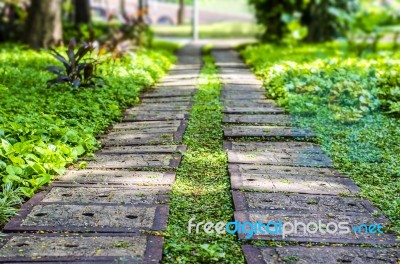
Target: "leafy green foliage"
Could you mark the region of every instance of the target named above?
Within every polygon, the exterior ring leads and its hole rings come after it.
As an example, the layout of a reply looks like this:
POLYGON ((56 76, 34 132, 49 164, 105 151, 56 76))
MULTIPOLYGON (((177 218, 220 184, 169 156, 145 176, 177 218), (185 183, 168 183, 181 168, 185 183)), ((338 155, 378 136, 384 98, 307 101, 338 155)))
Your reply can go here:
MULTIPOLYGON (((77 157, 93 152, 98 146, 95 136, 105 130, 113 121, 117 121, 121 116, 121 110, 137 102, 137 95, 143 87, 152 85, 156 80, 162 76, 173 60, 171 53, 173 47, 167 46, 161 50, 143 50, 138 52, 135 58, 130 58, 119 59, 99 65, 99 69, 107 82, 105 89, 74 89, 66 85, 60 85, 52 89, 46 89, 46 82, 51 74, 41 70, 47 65, 52 64, 56 61, 45 52, 36 52, 14 45, 0 45, 0 87, 2 94, 0 101, 0 173, 3 192, 7 186, 12 185, 16 197, 29 197, 42 186, 50 182, 53 177, 63 173, 67 165, 75 161, 77 157)), ((0 217, 5 216, 5 210, 2 204, 0 196, 0 217)), ((7 219, 0 218, 1 223, 7 219)))
POLYGON ((336 167, 355 181, 362 191, 362 195, 370 200, 390 218, 392 229, 400 233, 400 161, 399 157, 400 121, 392 115, 399 116, 400 71, 398 67, 400 60, 399 55, 386 51, 360 58, 355 54, 349 54, 338 44, 306 45, 292 49, 269 45, 249 46, 240 52, 249 64, 253 66, 255 71, 263 80, 268 96, 277 100, 278 104, 288 109, 291 114, 294 125, 311 128, 315 131, 323 148, 333 160, 336 167))
POLYGON ((93 87, 103 83, 96 82, 95 79, 101 79, 101 77, 94 74, 96 65, 98 61, 94 59, 86 56, 94 49, 91 43, 83 43, 81 47, 80 47, 75 54, 76 41, 72 40, 69 45, 67 51, 66 49, 67 58, 61 55, 60 53, 53 49, 51 50, 52 54, 57 60, 63 64, 64 68, 57 66, 50 66, 45 69, 57 75, 56 78, 48 81, 48 84, 52 85, 56 84, 65 83, 71 84, 74 88, 83 87, 93 87))
POLYGON ((222 148, 223 134, 221 106, 219 99, 221 88, 216 69, 211 56, 207 55, 204 59, 205 64, 201 72, 199 90, 195 96, 195 103, 192 109, 188 127, 184 135, 183 143, 189 147, 180 166, 177 171, 177 177, 171 197, 170 212, 164 254, 167 263, 244 263, 243 255, 239 244, 235 236, 223 234, 207 234, 203 232, 188 234, 187 223, 192 217, 196 218, 195 222, 210 221, 216 223, 220 221, 229 222, 233 214, 233 205, 231 199, 229 178, 226 166, 228 157, 222 148))

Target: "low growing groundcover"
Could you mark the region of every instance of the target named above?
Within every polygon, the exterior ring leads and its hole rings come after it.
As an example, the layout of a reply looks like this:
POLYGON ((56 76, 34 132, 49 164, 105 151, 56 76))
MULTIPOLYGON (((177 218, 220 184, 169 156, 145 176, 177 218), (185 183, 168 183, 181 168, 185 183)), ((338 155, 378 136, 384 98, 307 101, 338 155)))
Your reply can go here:
POLYGON ((311 128, 316 132, 319 142, 341 172, 351 177, 362 190, 361 195, 370 200, 390 219, 389 229, 400 234, 400 122, 398 118, 400 114, 400 54, 384 50, 377 54, 366 53, 361 57, 357 57, 336 43, 317 45, 304 45, 293 48, 263 44, 243 48, 240 53, 264 83, 267 96, 277 100, 278 104, 286 108, 292 116, 293 125, 311 128))
POLYGON ((111 123, 120 119, 122 110, 137 101, 137 96, 141 89, 153 85, 166 71, 175 59, 173 53, 176 47, 162 43, 155 43, 154 48, 140 50, 132 57, 128 56, 115 60, 105 60, 98 68, 98 74, 104 77, 105 85, 101 87, 75 89, 67 85, 61 85, 49 87, 45 83, 55 76, 44 70, 47 66, 60 64, 46 51, 36 52, 19 45, 11 44, 0 44, 0 89, 1 93, 0 104, 0 173, 2 181, 2 192, 0 196, 0 224, 4 224, 7 219, 15 213, 15 206, 23 202, 24 198, 31 197, 37 189, 50 182, 55 175, 64 173, 66 166, 76 160, 78 156, 89 154, 100 146, 94 137, 106 129, 111 123))

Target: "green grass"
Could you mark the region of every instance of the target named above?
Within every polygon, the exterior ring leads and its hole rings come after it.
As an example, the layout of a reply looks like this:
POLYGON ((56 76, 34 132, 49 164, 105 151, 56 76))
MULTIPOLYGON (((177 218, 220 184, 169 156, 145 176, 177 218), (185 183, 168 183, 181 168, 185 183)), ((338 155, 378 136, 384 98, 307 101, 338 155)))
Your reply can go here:
POLYGON ((164 253, 164 261, 168 263, 243 263, 244 259, 240 246, 235 236, 227 234, 207 234, 201 230, 198 234, 194 233, 188 234, 188 222, 191 218, 195 218, 195 223, 210 221, 216 223, 222 221, 227 223, 233 219, 233 206, 230 191, 230 183, 227 168, 227 157, 225 152, 222 148, 223 134, 221 106, 219 99, 221 88, 216 68, 210 55, 205 55, 204 60, 205 64, 201 72, 199 90, 195 96, 195 101, 187 129, 184 135, 183 143, 189 147, 180 166, 177 171, 177 178, 171 196, 170 211, 164 253))
POLYGON ((162 43, 156 43, 154 50, 143 50, 138 52, 135 57, 128 57, 114 61, 107 61, 99 67, 99 72, 105 79, 106 83, 104 87, 85 89, 74 89, 66 85, 47 87, 46 81, 55 77, 43 69, 47 66, 60 64, 45 51, 36 52, 15 44, 4 44, 0 46, 0 88, 2 95, 0 102, 0 175, 2 182, 2 192, 0 196, 0 224, 4 223, 16 211, 12 207, 22 202, 22 198, 30 197, 42 186, 48 184, 55 175, 64 173, 65 167, 75 161, 78 157, 92 152, 100 146, 94 137, 105 130, 111 123, 120 119, 122 110, 136 102, 138 94, 144 87, 153 85, 165 72, 174 60, 173 47, 162 43))
POLYGON ((240 52, 264 83, 268 96, 274 99, 291 113, 295 125, 312 128, 318 137, 318 141, 340 171, 352 178, 361 189, 361 195, 374 203, 390 220, 389 229, 400 233, 400 145, 399 96, 400 73, 397 69, 400 62, 400 55, 382 50, 379 55, 368 53, 359 58, 346 51, 342 45, 329 44, 307 45, 291 48, 266 45, 249 46, 240 52))
MULTIPOLYGON (((255 38, 258 34, 262 33, 262 28, 254 23, 224 22, 217 23, 209 24, 199 26, 199 34, 200 38, 218 38, 216 39, 224 38, 228 39, 235 38, 255 38)), ((174 37, 187 38, 191 37, 191 32, 192 28, 191 25, 173 26, 159 26, 156 25, 152 27, 152 29, 157 37, 174 37)))

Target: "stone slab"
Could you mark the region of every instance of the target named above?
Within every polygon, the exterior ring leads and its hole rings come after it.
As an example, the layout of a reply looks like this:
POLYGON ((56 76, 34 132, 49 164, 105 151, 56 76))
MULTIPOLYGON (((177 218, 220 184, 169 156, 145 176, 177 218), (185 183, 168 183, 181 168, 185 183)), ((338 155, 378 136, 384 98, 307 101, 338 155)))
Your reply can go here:
MULTIPOLYGON (((285 241, 325 243, 344 243, 367 244, 376 245, 383 244, 396 245, 395 237, 390 234, 366 234, 365 232, 355 233, 353 227, 357 228, 363 224, 367 225, 378 224, 385 226, 388 221, 382 217, 378 218, 368 214, 323 213, 312 213, 271 210, 265 210, 263 211, 238 211, 234 212, 235 221, 243 222, 258 222, 259 220, 264 224, 271 222, 277 222, 282 221, 282 223, 289 222, 293 224, 297 222, 301 222, 306 224, 313 223, 319 224, 323 227, 319 230, 313 229, 313 232, 304 233, 304 225, 299 225, 296 233, 286 234, 285 238, 280 234, 263 234, 259 232, 250 238, 254 240, 268 240, 285 241), (335 223, 337 228, 340 222, 346 222, 341 224, 347 227, 346 233, 335 232, 326 232, 334 230, 334 225, 327 226, 328 223, 335 223)), ((240 239, 245 239, 246 234, 242 233, 238 235, 240 239)), ((273 225, 269 229, 273 231, 273 225)), ((287 230, 291 227, 287 227, 287 230)))
POLYGON ((229 171, 230 175, 232 189, 243 190, 250 190, 274 192, 285 192, 305 194, 345 195, 347 196, 359 193, 359 188, 350 179, 341 177, 324 177, 314 176, 296 175, 298 176, 280 174, 280 175, 270 173, 262 174, 240 173, 229 171))
POLYGON ((262 151, 264 152, 244 152, 234 151, 228 150, 228 163, 255 164, 259 164, 266 165, 264 164, 279 165, 301 166, 308 167, 332 167, 333 165, 332 160, 322 153, 308 153, 304 152, 296 153, 285 153, 262 151))
POLYGON ((87 168, 102 169, 124 169, 147 168, 163 168, 168 169, 176 168, 179 166, 182 156, 179 154, 126 154, 122 155, 114 154, 103 154, 101 155, 96 155, 92 160, 87 162, 87 168))
POLYGON ((228 92, 224 93, 224 91, 221 95, 222 100, 223 99, 234 100, 261 100, 265 99, 265 92, 228 92))
POLYGON ((272 115, 270 114, 265 115, 265 114, 259 115, 261 114, 225 114, 222 121, 225 123, 242 124, 262 124, 279 125, 286 126, 291 124, 291 118, 289 115, 279 114, 272 115))
POLYGON ((146 205, 163 204, 169 201, 168 188, 150 186, 138 188, 123 187, 119 186, 109 187, 94 187, 90 186, 66 187, 56 186, 50 188, 44 195, 42 203, 54 203, 85 204, 90 204, 94 203, 99 204, 127 204, 146 205))
POLYGON ((242 247, 247 263, 256 264, 298 263, 311 264, 335 264, 339 263, 368 264, 396 264, 400 258, 400 250, 397 248, 380 248, 352 247, 328 246, 320 247, 316 246, 308 247, 296 246, 274 247, 258 247, 247 245, 243 245, 242 247))
POLYGON ((158 110, 160 111, 155 110, 151 111, 137 111, 133 110, 128 113, 126 113, 125 112, 123 121, 125 122, 140 121, 161 121, 174 120, 178 120, 187 119, 188 113, 188 111, 166 111, 158 110))
MULTIPOLYGON (((228 114, 237 114, 244 113, 259 114, 258 118, 262 118, 263 116, 275 114, 281 114, 286 112, 281 108, 272 106, 270 107, 224 107, 223 111, 221 112, 228 114), (260 115, 260 114, 264 114, 265 115, 260 115)), ((257 122, 252 122, 255 123, 257 122)))
POLYGON ((180 96, 178 97, 166 97, 148 98, 143 98, 139 101, 144 104, 150 104, 167 103, 171 103, 188 102, 192 102, 193 100, 192 96, 180 96))
POLYGON ((274 106, 276 105, 275 101, 268 99, 263 98, 261 99, 255 99, 249 100, 243 97, 239 98, 229 99, 221 98, 222 102, 225 107, 267 107, 274 106))
POLYGON ((178 90, 180 89, 155 89, 148 92, 144 93, 139 97, 141 98, 149 98, 168 97, 173 97, 188 96, 192 96, 195 92, 195 88, 191 88, 186 90, 184 89, 178 90))
POLYGON ((199 70, 187 70, 183 71, 170 71, 166 77, 162 78, 161 82, 165 82, 179 80, 185 80, 189 79, 190 80, 195 79, 199 77, 199 70))
POLYGON ((346 177, 337 170, 333 168, 304 167, 283 166, 265 165, 243 164, 229 164, 228 167, 229 171, 234 172, 242 173, 261 174, 285 175, 292 176, 308 176, 329 177, 346 177))
POLYGON ((163 237, 157 236, 131 235, 110 233, 111 234, 69 234, 65 235, 61 234, 8 234, 6 238, 3 238, 3 245, 0 250, 0 262, 5 263, 65 263, 69 262, 80 263, 112 263, 116 262, 135 263, 160 263, 162 256, 163 237))
POLYGON ((68 170, 65 174, 56 178, 55 184, 86 184, 113 185, 142 185, 140 186, 152 185, 171 186, 175 180, 176 175, 175 172, 162 172, 140 171, 116 170, 68 170))
POLYGON ((173 87, 190 86, 196 86, 198 81, 196 77, 195 79, 189 79, 179 80, 173 81, 161 82, 157 84, 157 87, 173 87))
MULTIPOLYGON (((134 108, 136 111, 180 111, 187 111, 191 109, 191 104, 189 103, 182 103, 181 105, 177 104, 142 104, 134 108)), ((129 110, 126 112, 129 113, 129 110)))
POLYGON ((271 126, 234 126, 230 127, 225 127, 224 132, 225 137, 233 137, 231 138, 240 137, 262 137, 283 138, 315 138, 316 136, 311 130, 307 129, 303 129, 295 127, 271 126))
POLYGON ((220 80, 222 81, 220 82, 227 84, 241 84, 256 85, 260 85, 263 83, 260 80, 251 78, 252 79, 248 79, 234 78, 236 79, 230 78, 224 78, 220 80))
POLYGON ((229 150, 245 152, 251 151, 252 152, 265 152, 288 153, 305 153, 309 154, 314 153, 323 153, 323 150, 316 144, 308 142, 291 142, 293 141, 285 142, 235 142, 225 141, 223 144, 224 149, 229 150))
POLYGON ((324 213, 369 214, 367 213, 381 212, 376 207, 372 206, 370 202, 361 198, 351 197, 344 197, 327 195, 293 194, 261 192, 248 192, 234 191, 232 192, 235 207, 235 211, 249 211, 272 210, 283 210, 305 212, 324 213))
POLYGON ((102 146, 106 147, 113 146, 124 146, 145 145, 149 145, 162 144, 174 142, 181 142, 181 137, 175 135, 175 133, 164 133, 160 134, 150 133, 121 133, 114 136, 106 135, 101 138, 101 142, 102 146))
POLYGON ((223 92, 224 92, 228 93, 232 91, 239 92, 249 92, 247 91, 265 92, 265 89, 261 86, 263 85, 252 85, 234 84, 223 84, 222 87, 223 92))
POLYGON ((169 121, 153 121, 133 122, 124 122, 115 124, 110 130, 112 131, 129 130, 134 130, 151 129, 155 128, 174 127, 178 128, 185 122, 181 120, 171 120, 169 121))
POLYGON ((165 153, 163 154, 171 153, 178 153, 184 151, 186 151, 186 146, 182 145, 141 145, 139 146, 122 146, 108 147, 104 147, 97 152, 95 153, 100 154, 127 154, 148 153, 165 153))
POLYGON ((24 204, 18 214, 7 223, 3 230, 4 232, 27 231, 38 231, 42 230, 51 231, 97 232, 116 233, 136 233, 142 230, 151 230, 158 231, 165 230, 168 216, 168 205, 123 205, 87 204, 83 205, 69 204, 51 204, 41 203, 42 195, 36 195, 24 204))

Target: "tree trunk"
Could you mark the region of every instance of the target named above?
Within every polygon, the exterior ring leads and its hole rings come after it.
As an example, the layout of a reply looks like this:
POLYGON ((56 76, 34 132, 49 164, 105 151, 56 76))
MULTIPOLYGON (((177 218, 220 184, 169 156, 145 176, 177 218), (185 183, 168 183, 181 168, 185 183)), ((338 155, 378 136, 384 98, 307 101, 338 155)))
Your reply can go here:
POLYGON ((62 43, 62 20, 61 16, 62 6, 62 0, 31 0, 31 5, 29 9, 29 12, 25 30, 25 42, 31 47, 35 49, 43 48, 47 48, 50 46, 57 45, 62 43))
POLYGON ((184 22, 184 16, 185 4, 185 0, 179 0, 179 7, 177 17, 177 23, 178 25, 182 25, 184 22))
POLYGON ((75 23, 76 25, 83 24, 87 24, 91 22, 91 18, 90 5, 89 0, 75 0, 75 23))

